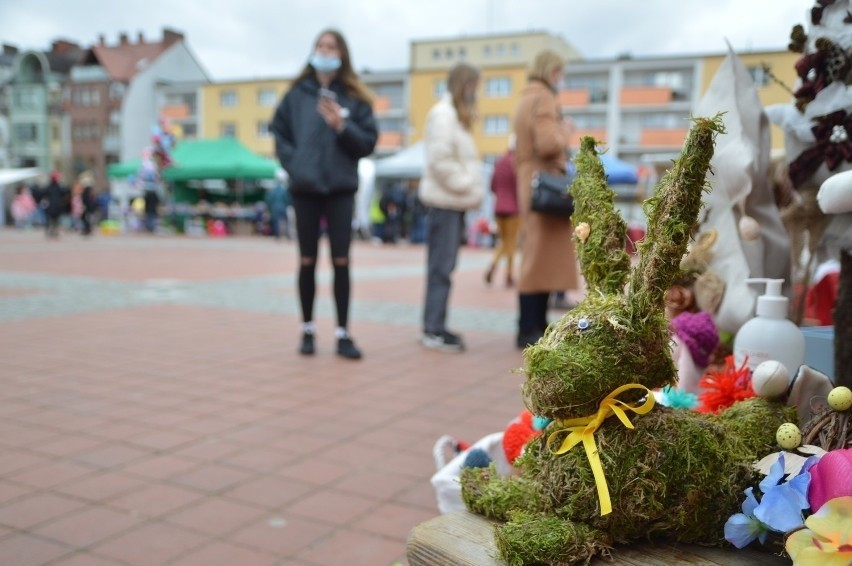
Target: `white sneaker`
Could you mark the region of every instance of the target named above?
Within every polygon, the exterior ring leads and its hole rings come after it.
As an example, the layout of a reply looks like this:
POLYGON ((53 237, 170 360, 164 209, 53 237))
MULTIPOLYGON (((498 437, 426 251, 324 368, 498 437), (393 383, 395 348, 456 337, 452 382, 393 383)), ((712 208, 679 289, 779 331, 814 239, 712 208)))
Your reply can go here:
POLYGON ((445 330, 439 333, 423 333, 421 341, 424 347, 431 349, 448 352, 461 352, 465 349, 464 344, 460 336, 449 332, 445 330))

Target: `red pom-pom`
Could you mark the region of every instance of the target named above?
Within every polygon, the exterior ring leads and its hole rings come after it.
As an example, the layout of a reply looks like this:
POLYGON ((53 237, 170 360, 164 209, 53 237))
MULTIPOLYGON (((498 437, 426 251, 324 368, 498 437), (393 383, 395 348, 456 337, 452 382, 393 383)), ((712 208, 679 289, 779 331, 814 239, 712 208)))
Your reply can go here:
POLYGON ((717 413, 739 401, 756 396, 751 383, 751 372, 747 364, 747 358, 739 368, 735 368, 733 356, 727 356, 725 360, 725 368, 721 371, 710 371, 703 376, 699 382, 702 391, 699 395, 699 405, 696 410, 703 413, 717 413))

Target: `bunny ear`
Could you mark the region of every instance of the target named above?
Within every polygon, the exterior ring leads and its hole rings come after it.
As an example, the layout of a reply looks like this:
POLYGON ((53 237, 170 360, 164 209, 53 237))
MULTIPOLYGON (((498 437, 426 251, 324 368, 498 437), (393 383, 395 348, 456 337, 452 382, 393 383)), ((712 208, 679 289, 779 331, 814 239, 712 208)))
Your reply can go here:
POLYGON ((626 224, 614 207, 615 194, 607 185, 604 169, 595 146, 597 141, 592 137, 582 137, 579 153, 575 159, 577 176, 569 191, 575 203, 572 221, 575 228, 575 241, 582 272, 589 290, 612 294, 622 292, 629 270, 629 258, 625 250, 626 224))
POLYGON ((631 302, 642 312, 652 312, 662 308, 665 292, 673 283, 680 273, 680 262, 687 250, 687 245, 697 229, 699 212, 702 205, 702 194, 706 186, 706 177, 714 150, 715 135, 725 132, 720 114, 711 119, 705 118, 695 119, 680 157, 658 185, 654 196, 644 203, 648 221, 647 235, 639 246, 640 260, 633 270, 630 281, 631 302))

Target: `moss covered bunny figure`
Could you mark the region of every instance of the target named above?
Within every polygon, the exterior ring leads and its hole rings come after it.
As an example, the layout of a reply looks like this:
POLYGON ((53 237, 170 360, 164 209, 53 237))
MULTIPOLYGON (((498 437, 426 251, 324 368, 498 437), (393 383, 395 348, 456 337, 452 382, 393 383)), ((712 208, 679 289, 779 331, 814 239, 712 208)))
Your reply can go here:
POLYGON ((677 382, 676 370, 670 354, 670 337, 664 309, 664 293, 680 273, 679 264, 695 231, 716 134, 724 129, 720 118, 695 120, 681 156, 646 205, 649 232, 640 247, 640 260, 632 270, 624 247, 626 225, 617 212, 592 138, 584 138, 576 161, 578 176, 573 185, 575 240, 588 288, 586 299, 550 327, 540 342, 525 349, 523 399, 531 413, 554 420, 537 440, 530 442, 516 463, 521 471, 518 477, 502 478, 487 469, 466 469, 462 476, 463 499, 471 511, 504 521, 495 528, 497 546, 508 564, 582 564, 598 554, 608 554, 613 544, 649 537, 706 544, 724 544, 723 524, 739 508, 742 492, 753 479, 752 463, 775 448, 775 431, 782 422, 795 421, 795 410, 758 398, 740 402, 718 416, 656 406, 650 390, 677 382))

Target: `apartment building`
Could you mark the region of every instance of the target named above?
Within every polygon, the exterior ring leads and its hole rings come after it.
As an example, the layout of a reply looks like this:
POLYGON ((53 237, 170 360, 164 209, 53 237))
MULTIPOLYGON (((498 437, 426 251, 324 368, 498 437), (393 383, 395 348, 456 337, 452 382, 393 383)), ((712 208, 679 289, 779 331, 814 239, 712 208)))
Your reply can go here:
POLYGON ((270 78, 220 82, 203 86, 200 94, 202 114, 200 138, 235 137, 250 150, 265 157, 274 158, 274 141, 269 128, 276 107, 291 84, 291 78, 270 78))
POLYGON ((106 166, 112 163, 140 158, 144 148, 150 144, 151 130, 163 116, 173 120, 178 137, 195 134, 197 120, 195 99, 198 87, 208 81, 206 73, 186 45, 184 34, 164 27, 162 39, 149 42, 140 32, 133 42, 126 33, 120 33, 116 44, 107 44, 104 36, 100 36, 97 44, 87 50, 81 62, 73 67, 63 93, 63 107, 71 121, 71 149, 74 173, 91 170, 97 187, 106 184, 106 166))
MULTIPOLYGON (((202 128, 199 137, 212 138, 231 136, 236 138, 253 152, 274 159, 274 141, 269 128, 275 109, 291 85, 293 79, 289 77, 221 82, 204 86, 201 90, 201 102, 203 110, 202 128)), ((407 74, 403 71, 362 72, 361 78, 374 95, 374 110, 380 134, 376 150, 377 155, 393 153, 406 145, 407 105, 407 74)))
POLYGON ((571 62, 581 56, 571 45, 559 36, 541 31, 524 33, 417 40, 411 42, 410 52, 409 143, 422 139, 426 116, 430 108, 446 91, 447 72, 458 62, 467 62, 482 71, 478 108, 480 117, 474 127, 473 136, 481 155, 488 161, 492 161, 505 151, 512 126, 514 111, 527 80, 528 67, 537 53, 544 49, 552 49, 571 62))
POLYGON ((360 74, 360 78, 374 95, 373 109, 379 132, 379 136, 375 152, 378 157, 394 153, 408 145, 408 104, 409 88, 408 73, 404 71, 385 71, 377 72, 367 71, 360 74))
POLYGON ((81 61, 85 51, 78 44, 65 40, 55 40, 48 51, 26 50, 16 53, 11 78, 6 90, 8 105, 9 141, 8 145, 9 159, 13 167, 37 167, 45 171, 56 170, 68 175, 72 173, 70 159, 69 122, 61 104, 62 89, 73 66, 81 61))
POLYGON ((12 167, 9 150, 10 138, 9 113, 9 84, 14 76, 14 67, 15 61, 18 51, 18 47, 4 43, 0 49, 0 169, 12 167))
MULTIPOLYGON (((679 152, 689 128, 692 110, 709 85, 726 53, 688 56, 631 58, 574 61, 568 65, 563 88, 558 92, 563 113, 573 119, 578 129, 572 144, 576 148, 580 136, 591 135, 604 142, 607 148, 620 158, 637 164, 646 161, 665 161, 679 152)), ((789 101, 791 95, 786 87, 770 79, 770 73, 788 85, 794 85, 796 54, 785 51, 768 51, 739 54, 757 84, 759 98, 764 105, 789 101)), ((784 147, 781 131, 773 127, 772 148, 784 147)))

